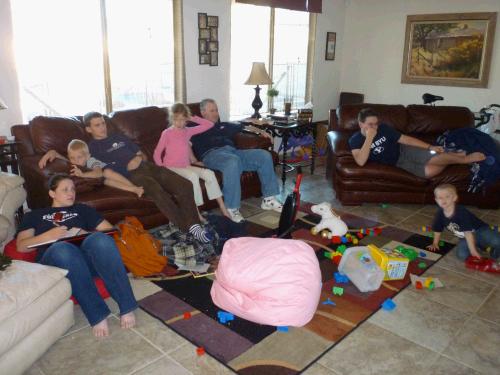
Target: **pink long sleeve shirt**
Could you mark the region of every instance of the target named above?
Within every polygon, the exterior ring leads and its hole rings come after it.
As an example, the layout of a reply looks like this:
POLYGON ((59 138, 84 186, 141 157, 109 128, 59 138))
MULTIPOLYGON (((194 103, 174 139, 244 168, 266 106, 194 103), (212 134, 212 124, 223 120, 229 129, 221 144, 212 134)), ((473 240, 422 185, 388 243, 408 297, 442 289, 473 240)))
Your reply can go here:
POLYGON ((190 164, 189 151, 190 147, 189 142, 192 136, 206 131, 213 127, 215 123, 197 116, 193 116, 190 121, 200 125, 193 127, 187 127, 180 129, 172 126, 162 132, 160 139, 155 149, 153 157, 155 162, 158 166, 184 168, 188 167, 190 164), (162 160, 162 154, 165 150, 165 154, 162 160))

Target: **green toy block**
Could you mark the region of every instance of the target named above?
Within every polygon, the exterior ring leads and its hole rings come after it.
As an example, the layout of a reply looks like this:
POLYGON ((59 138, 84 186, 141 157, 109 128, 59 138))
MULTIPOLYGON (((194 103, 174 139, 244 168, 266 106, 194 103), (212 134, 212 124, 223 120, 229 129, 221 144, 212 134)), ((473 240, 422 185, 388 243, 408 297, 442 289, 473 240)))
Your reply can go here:
POLYGON ((337 251, 341 253, 341 254, 345 254, 344 253, 346 249, 346 245, 342 244, 344 245, 341 245, 337 247, 337 251))
POLYGON ((433 290, 435 287, 435 285, 434 281, 431 281, 428 286, 428 290, 433 290))
POLYGON ((383 203, 382 202, 381 207, 385 209, 386 207, 387 209, 389 205, 385 203, 383 203))
POLYGON ((344 288, 340 287, 333 287, 333 291, 332 289, 334 295, 337 295, 342 296, 344 291, 344 288))
POLYGON ((423 269, 427 267, 426 263, 424 262, 419 262, 418 267, 421 269, 423 269))
POLYGON ((333 252, 325 251, 324 250, 324 254, 325 258, 332 259, 333 257, 333 252))
POLYGON ((415 260, 418 256, 418 253, 414 250, 410 248, 406 248, 402 246, 399 246, 394 249, 406 257, 411 261, 415 260))
POLYGON ((444 241, 440 240, 442 241, 439 241, 439 246, 441 246, 439 247, 444 246, 444 241))

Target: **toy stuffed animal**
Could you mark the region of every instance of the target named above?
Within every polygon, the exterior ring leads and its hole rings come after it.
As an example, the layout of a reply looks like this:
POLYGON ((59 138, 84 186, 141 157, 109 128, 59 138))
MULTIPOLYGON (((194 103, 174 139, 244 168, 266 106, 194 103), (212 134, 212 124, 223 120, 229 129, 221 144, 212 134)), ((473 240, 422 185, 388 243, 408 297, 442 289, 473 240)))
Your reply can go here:
POLYGON ((333 236, 342 236, 346 234, 348 230, 347 225, 341 220, 339 216, 335 214, 331 208, 331 204, 327 202, 322 203, 318 204, 311 207, 312 212, 317 214, 321 216, 322 218, 319 224, 312 228, 312 230, 318 233, 325 229, 329 230, 330 234, 328 236, 329 239, 333 236))

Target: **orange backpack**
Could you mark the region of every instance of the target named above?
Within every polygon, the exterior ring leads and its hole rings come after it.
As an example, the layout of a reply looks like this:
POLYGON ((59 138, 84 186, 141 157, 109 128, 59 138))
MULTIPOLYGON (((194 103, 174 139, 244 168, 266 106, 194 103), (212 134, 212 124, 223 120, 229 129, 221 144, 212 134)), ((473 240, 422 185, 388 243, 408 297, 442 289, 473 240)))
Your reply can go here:
POLYGON ((113 235, 114 239, 122 258, 123 262, 129 271, 135 276, 150 276, 161 272, 166 265, 168 260, 167 257, 159 255, 161 248, 161 244, 148 233, 144 228, 141 222, 134 216, 129 217, 127 216, 124 221, 117 224, 118 232, 113 235))

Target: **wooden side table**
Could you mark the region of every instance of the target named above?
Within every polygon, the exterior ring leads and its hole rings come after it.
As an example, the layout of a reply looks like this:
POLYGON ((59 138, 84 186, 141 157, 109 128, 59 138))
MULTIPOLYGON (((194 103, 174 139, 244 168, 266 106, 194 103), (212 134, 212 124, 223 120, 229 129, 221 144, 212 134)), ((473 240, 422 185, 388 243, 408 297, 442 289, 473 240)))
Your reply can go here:
POLYGON ((18 142, 12 141, 7 141, 0 144, 0 167, 3 172, 8 172, 8 168, 10 165, 12 173, 19 175, 19 171, 18 158, 17 148, 18 142))
POLYGON ((311 174, 314 173, 315 166, 316 148, 317 128, 316 124, 309 122, 295 122, 286 124, 275 122, 272 124, 259 125, 275 137, 282 138, 284 147, 283 152, 282 160, 280 164, 282 164, 282 182, 284 187, 286 180, 286 173, 294 169, 293 165, 287 172, 287 167, 290 166, 287 162, 286 157, 286 152, 290 136, 298 137, 302 137, 309 134, 312 134, 314 141, 312 145, 312 151, 310 169, 311 167, 311 174))
MULTIPOLYGON (((8 167, 10 166, 12 173, 19 175, 19 168, 17 146, 19 143, 15 141, 7 141, 0 144, 0 168, 2 172, 9 172, 8 167)), ((22 221, 24 210, 22 205, 18 209, 16 213, 16 219, 17 223, 16 227, 22 221)))

